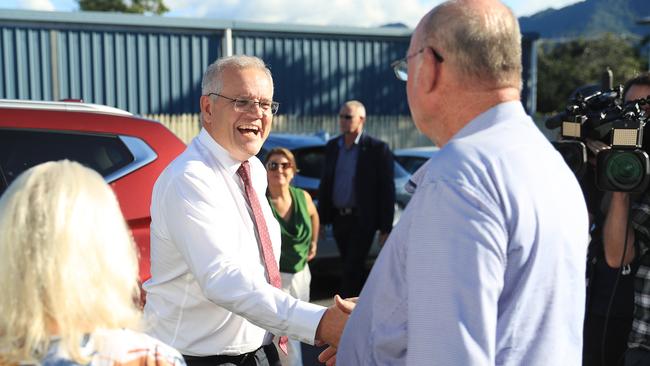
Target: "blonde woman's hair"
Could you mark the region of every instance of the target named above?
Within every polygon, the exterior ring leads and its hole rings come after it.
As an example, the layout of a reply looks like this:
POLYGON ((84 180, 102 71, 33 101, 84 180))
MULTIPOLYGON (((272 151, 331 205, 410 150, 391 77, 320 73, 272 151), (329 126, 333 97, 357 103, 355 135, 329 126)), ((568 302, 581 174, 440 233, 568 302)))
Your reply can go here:
POLYGON ((22 173, 10 186, 0 199, 0 287, 4 293, 0 297, 0 364, 37 361, 45 355, 52 335, 60 336, 64 350, 77 364, 89 362, 80 354, 80 345, 85 334, 90 333, 99 328, 138 328, 141 315, 136 301, 139 297, 137 256, 134 245, 114 194, 99 174, 75 162, 65 160, 40 164, 22 173))

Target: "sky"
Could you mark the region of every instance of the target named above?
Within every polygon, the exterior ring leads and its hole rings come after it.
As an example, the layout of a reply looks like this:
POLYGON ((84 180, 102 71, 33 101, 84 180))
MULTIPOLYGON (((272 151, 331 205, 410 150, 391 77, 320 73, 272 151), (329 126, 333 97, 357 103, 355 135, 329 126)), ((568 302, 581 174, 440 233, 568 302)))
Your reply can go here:
MULTIPOLYGON (((163 0, 170 11, 164 16, 198 18, 209 18, 239 21, 273 23, 291 23, 315 25, 335 25, 373 27, 389 23, 402 23, 414 28, 421 16, 443 0, 426 1, 420 0, 245 0, 163 0)), ((76 0, 1 0, 0 8, 6 8, 57 11, 75 11, 79 9, 76 0)), ((503 0, 518 16, 527 16, 549 8, 559 8, 584 0, 503 0)))

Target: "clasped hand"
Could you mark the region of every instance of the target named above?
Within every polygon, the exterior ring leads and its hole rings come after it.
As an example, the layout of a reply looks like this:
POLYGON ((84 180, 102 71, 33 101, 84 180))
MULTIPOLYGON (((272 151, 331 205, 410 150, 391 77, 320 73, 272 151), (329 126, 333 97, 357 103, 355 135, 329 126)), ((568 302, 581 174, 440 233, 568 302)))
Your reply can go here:
POLYGON ((335 303, 327 309, 318 327, 316 336, 317 340, 316 344, 319 345, 329 344, 329 347, 322 352, 318 358, 320 362, 326 363, 327 366, 331 366, 336 364, 336 354, 340 338, 348 318, 356 305, 358 298, 354 298, 342 299, 339 295, 335 295, 334 299, 335 303))

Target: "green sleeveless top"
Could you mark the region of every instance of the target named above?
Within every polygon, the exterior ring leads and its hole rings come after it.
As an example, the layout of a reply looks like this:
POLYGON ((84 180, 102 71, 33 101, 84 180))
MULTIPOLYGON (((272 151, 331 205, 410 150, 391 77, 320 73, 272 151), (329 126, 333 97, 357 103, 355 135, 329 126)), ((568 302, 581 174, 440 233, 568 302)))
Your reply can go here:
POLYGON ((280 263, 280 271, 286 273, 296 273, 302 270, 306 266, 312 235, 312 226, 305 197, 305 192, 301 189, 289 185, 289 189, 292 201, 292 213, 288 221, 285 221, 278 213, 268 197, 272 211, 281 228, 281 237, 282 241, 280 263))

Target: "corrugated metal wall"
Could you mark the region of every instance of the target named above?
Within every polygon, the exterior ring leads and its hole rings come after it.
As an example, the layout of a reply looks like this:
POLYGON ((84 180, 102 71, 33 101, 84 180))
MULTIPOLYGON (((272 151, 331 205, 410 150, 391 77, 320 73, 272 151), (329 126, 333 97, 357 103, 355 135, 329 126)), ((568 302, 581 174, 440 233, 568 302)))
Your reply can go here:
POLYGON ((0 27, 0 51, 2 56, 0 60, 0 79, 2 83, 0 87, 0 98, 29 99, 52 99, 52 71, 50 67, 51 53, 50 31, 39 29, 27 29, 12 27, 0 27))
POLYGON ((220 54, 221 33, 201 34, 158 32, 134 32, 107 30, 65 29, 43 29, 0 26, 0 53, 0 78, 3 82, 0 91, 0 98, 45 100, 82 99, 87 102, 109 105, 140 114, 151 113, 183 113, 197 111, 200 93, 200 81, 205 67, 220 54))
POLYGON ((78 96, 84 100, 104 104, 139 113, 180 113, 192 111, 192 105, 197 105, 200 94, 200 80, 205 66, 219 54, 220 36, 167 33, 149 33, 65 30, 57 32, 57 62, 59 78, 59 98, 74 98, 78 96))
POLYGON ((409 41, 409 37, 360 37, 356 36, 299 34, 295 35, 265 34, 233 31, 233 54, 251 54, 262 58, 270 65, 276 87, 275 97, 281 104, 280 112, 295 115, 320 115, 336 113, 344 101, 357 98, 367 106, 369 114, 384 115, 408 114, 405 90, 405 84, 396 79, 390 65, 392 61, 404 57, 409 41))
MULTIPOLYGON (((270 65, 276 87, 276 98, 281 104, 280 113, 294 115, 334 115, 345 100, 358 99, 365 103, 370 115, 409 115, 404 84, 394 77, 389 63, 404 56, 409 42, 409 30, 401 29, 334 28, 287 25, 269 25, 223 22, 206 19, 186 19, 86 12, 70 13, 15 11, 0 10, 0 98, 48 100, 75 99, 113 106, 139 114, 173 114, 198 112, 201 76, 206 66, 232 47, 233 54, 247 54, 259 56, 270 65), (227 28, 232 34, 232 44, 223 43, 227 28)), ((524 37, 524 103, 530 113, 535 111, 536 73, 534 37, 524 37)))

